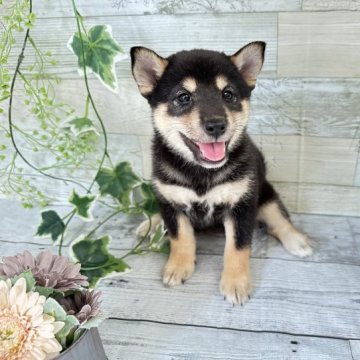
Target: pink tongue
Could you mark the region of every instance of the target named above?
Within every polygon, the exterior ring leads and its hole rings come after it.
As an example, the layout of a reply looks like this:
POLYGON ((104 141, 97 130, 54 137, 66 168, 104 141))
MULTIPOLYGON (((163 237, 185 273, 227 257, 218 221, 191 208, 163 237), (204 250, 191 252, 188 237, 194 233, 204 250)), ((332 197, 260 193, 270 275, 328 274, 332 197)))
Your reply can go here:
POLYGON ((213 143, 197 143, 198 146, 204 158, 211 161, 217 161, 222 160, 225 156, 225 142, 215 142, 213 143))

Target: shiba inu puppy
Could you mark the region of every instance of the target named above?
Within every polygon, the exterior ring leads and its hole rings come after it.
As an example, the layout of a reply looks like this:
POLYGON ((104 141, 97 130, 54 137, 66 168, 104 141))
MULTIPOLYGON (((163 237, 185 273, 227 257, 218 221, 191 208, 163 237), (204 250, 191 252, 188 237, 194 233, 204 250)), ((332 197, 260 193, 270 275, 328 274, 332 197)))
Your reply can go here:
POLYGON ((131 48, 132 71, 141 94, 146 98, 152 109, 154 133, 153 138, 153 184, 161 210, 161 214, 171 239, 171 252, 163 274, 163 281, 166 286, 175 286, 190 278, 195 268, 196 250, 195 230, 215 225, 223 225, 225 233, 224 265, 219 289, 227 300, 235 304, 243 304, 249 297, 251 286, 249 265, 251 240, 256 220, 266 224, 268 232, 279 240, 290 253, 301 257, 310 255, 312 251, 308 239, 293 226, 287 211, 273 187, 266 179, 265 161, 261 153, 251 140, 246 129, 249 116, 249 101, 264 60, 265 42, 252 42, 230 56, 215 51, 201 50, 182 51, 165 58, 146 48, 136 47, 131 48))

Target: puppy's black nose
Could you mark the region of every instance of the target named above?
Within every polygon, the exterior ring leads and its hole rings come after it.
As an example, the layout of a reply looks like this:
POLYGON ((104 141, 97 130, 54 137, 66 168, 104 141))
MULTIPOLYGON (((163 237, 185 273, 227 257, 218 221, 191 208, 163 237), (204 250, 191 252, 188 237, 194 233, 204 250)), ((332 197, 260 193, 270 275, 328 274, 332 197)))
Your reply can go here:
POLYGON ((211 119, 206 121, 204 126, 207 134, 216 138, 217 138, 224 134, 226 130, 226 124, 227 126, 225 119, 211 119))

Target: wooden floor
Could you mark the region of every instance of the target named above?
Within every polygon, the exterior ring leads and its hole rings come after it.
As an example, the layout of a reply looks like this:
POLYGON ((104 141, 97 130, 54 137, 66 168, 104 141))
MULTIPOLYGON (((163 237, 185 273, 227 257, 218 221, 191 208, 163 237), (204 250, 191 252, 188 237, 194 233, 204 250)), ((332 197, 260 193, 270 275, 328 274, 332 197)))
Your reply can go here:
MULTIPOLYGON (((166 260, 165 256, 156 254, 128 259, 134 270, 127 275, 105 280, 101 285, 104 312, 110 317, 101 326, 100 331, 109 360, 180 359, 275 359, 330 359, 335 360, 360 359, 360 218, 293 214, 294 223, 312 238, 315 251, 312 257, 305 259, 298 259, 286 253, 279 243, 259 230, 254 235, 251 264, 254 292, 250 302, 243 307, 234 307, 224 301, 218 290, 222 261, 223 235, 200 234, 198 245, 198 262, 195 275, 182 286, 172 289, 163 288, 160 278, 161 270, 166 260)), ((43 249, 51 248, 49 240, 32 236, 39 221, 39 210, 25 210, 17 203, 0 200, 0 255, 9 255, 26 249, 36 253, 43 249)), ((135 242, 134 231, 137 222, 119 217, 108 224, 102 232, 112 234, 112 247, 119 256, 135 242)), ((68 239, 84 230, 79 221, 68 234, 68 239)), ((58 206, 58 211, 66 210, 58 206)))

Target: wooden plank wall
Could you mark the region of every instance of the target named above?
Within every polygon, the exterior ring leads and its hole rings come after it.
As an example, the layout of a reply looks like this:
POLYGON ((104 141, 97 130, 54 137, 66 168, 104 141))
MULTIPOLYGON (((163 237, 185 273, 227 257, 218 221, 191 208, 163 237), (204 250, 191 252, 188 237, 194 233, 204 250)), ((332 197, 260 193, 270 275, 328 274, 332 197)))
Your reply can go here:
MULTIPOLYGON (((78 0, 77 4, 87 27, 96 24, 111 24, 115 37, 127 54, 131 46, 142 45, 153 49, 165 56, 182 49, 207 48, 233 53, 249 41, 262 40, 267 42, 266 60, 261 77, 253 95, 249 131, 265 153, 269 170, 269 176, 281 193, 291 211, 302 212, 360 216, 360 159, 359 155, 360 121, 360 1, 310 0, 196 0, 113 0, 93 1, 78 0)), ((145 100, 140 96, 131 75, 129 57, 116 66, 120 86, 119 94, 112 94, 94 79, 89 82, 109 131, 111 152, 116 158, 129 160, 148 178, 151 171, 149 146, 152 131, 149 110, 145 100)), ((38 17, 37 24, 32 33, 39 46, 53 52, 60 63, 51 69, 64 79, 57 91, 60 98, 79 106, 81 115, 84 98, 84 86, 76 71, 76 60, 65 45, 76 27, 70 1, 64 0, 55 2, 39 0, 33 5, 38 17)), ((33 126, 30 114, 24 114, 22 107, 16 107, 16 118, 29 128, 33 126)), ((31 57, 29 51, 24 61, 24 70, 31 57)), ((60 189, 58 184, 49 187, 60 189)), ((15 63, 17 54, 11 59, 15 63)))

